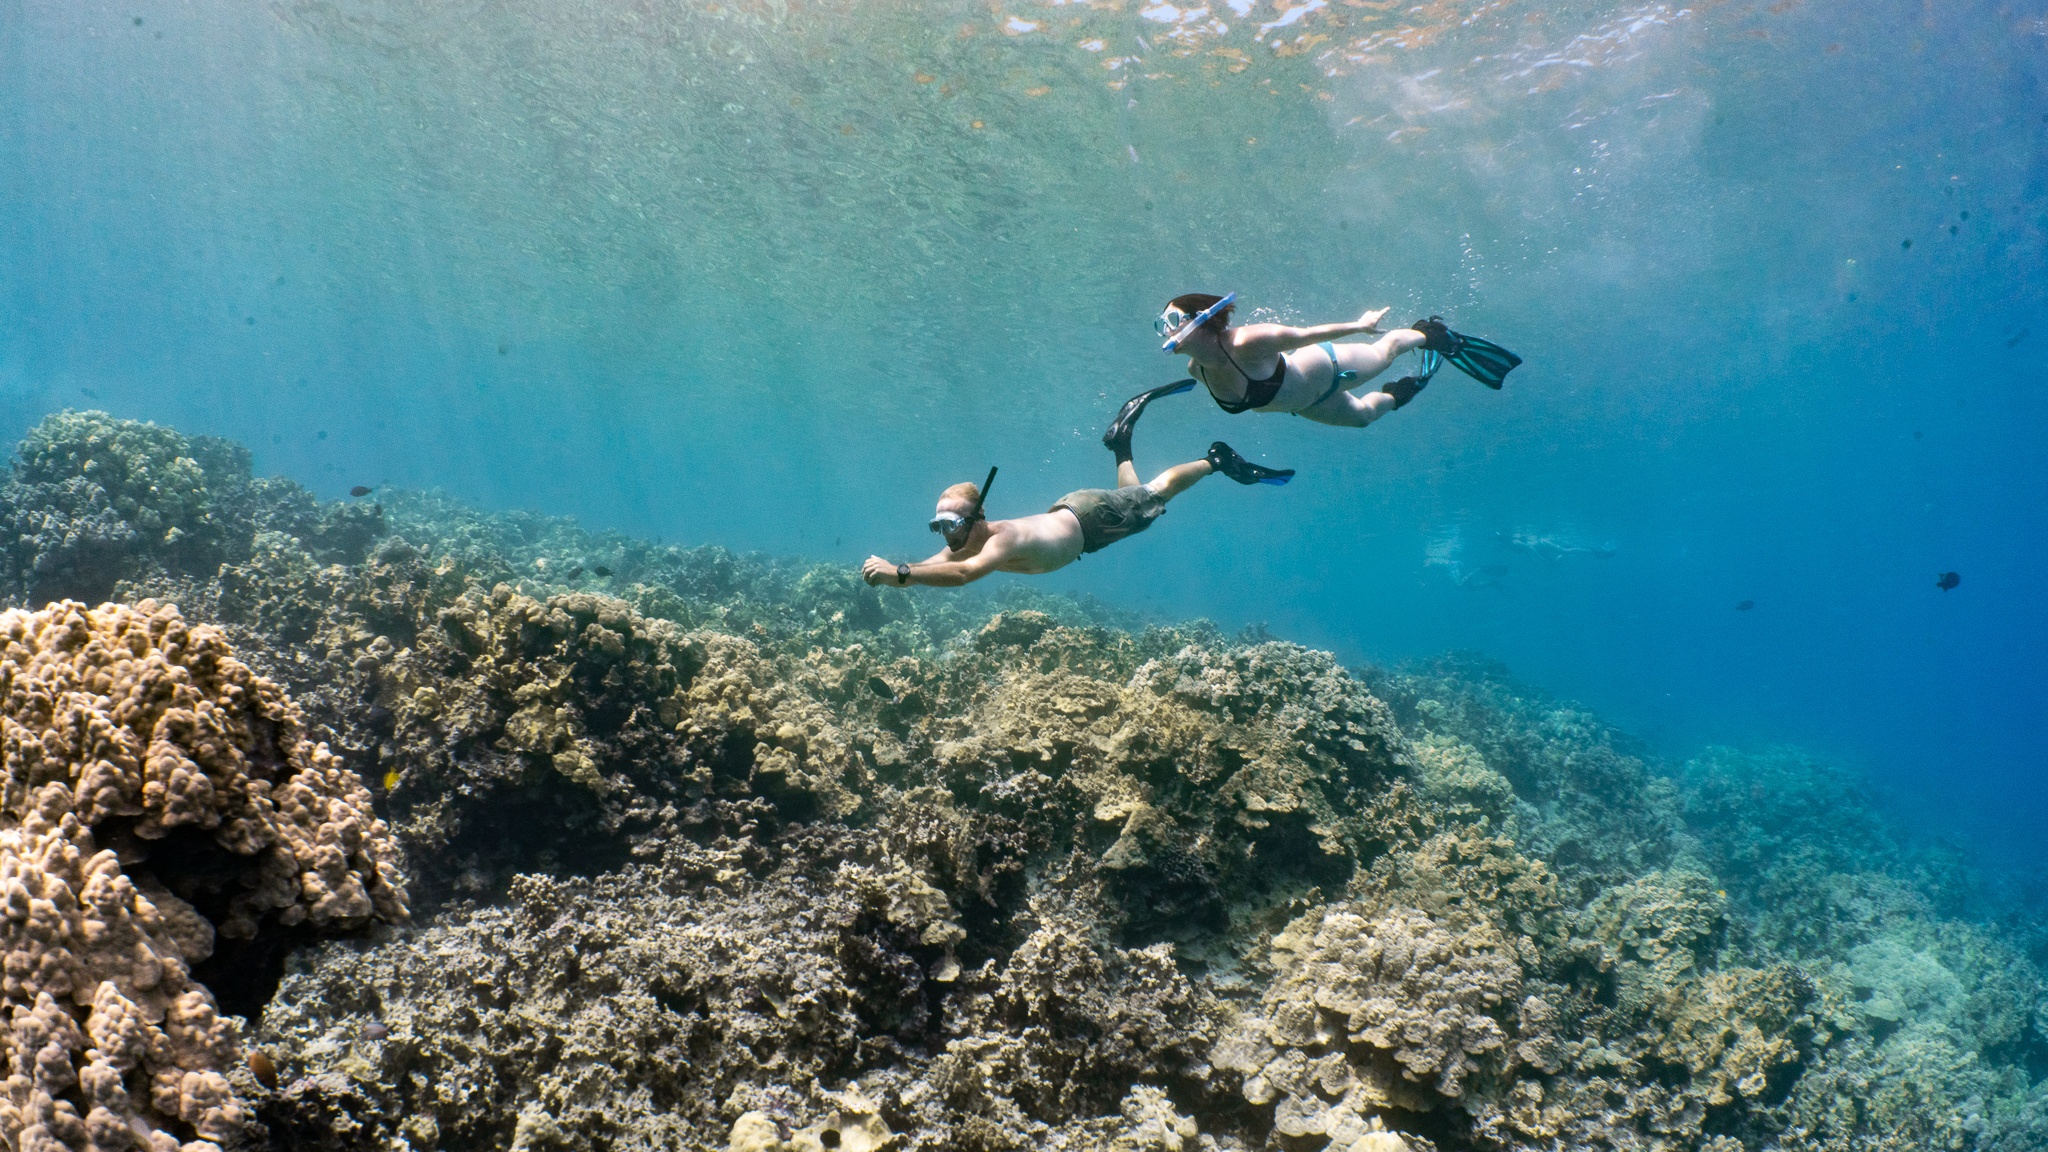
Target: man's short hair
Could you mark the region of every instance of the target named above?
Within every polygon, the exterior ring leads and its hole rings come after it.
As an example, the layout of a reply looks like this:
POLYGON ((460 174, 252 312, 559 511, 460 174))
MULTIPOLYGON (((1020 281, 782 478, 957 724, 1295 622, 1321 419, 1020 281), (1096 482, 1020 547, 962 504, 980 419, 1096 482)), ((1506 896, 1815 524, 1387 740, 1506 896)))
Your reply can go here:
POLYGON ((941 495, 941 501, 958 499, 973 503, 979 502, 981 496, 979 487, 975 484, 970 482, 963 482, 952 485, 944 490, 941 495))

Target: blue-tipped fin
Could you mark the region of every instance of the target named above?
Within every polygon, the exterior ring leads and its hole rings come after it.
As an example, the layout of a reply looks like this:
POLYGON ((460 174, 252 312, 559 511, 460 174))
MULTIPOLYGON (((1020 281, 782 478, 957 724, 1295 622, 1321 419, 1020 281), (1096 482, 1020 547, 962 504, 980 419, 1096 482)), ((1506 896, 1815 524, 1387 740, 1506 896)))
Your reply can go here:
POLYGON ((1138 419, 1151 401, 1167 396, 1188 392, 1195 387, 1196 381, 1191 377, 1139 393, 1124 403, 1103 436, 1102 443, 1117 454, 1120 460, 1129 457, 1132 432, 1138 419))
POLYGON ((1216 471, 1241 484, 1262 483, 1277 486, 1285 485, 1296 474, 1293 469, 1275 470, 1247 461, 1226 443, 1220 441, 1212 443, 1206 458, 1216 471))

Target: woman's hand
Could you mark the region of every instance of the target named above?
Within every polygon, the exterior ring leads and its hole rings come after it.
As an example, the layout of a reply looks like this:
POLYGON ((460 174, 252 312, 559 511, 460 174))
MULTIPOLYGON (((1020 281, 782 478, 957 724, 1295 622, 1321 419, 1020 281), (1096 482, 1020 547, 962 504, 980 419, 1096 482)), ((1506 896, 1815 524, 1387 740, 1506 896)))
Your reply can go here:
POLYGON ((1370 310, 1362 314, 1356 322, 1363 326, 1362 331, 1368 334, 1376 334, 1380 332, 1379 323, 1389 312, 1391 308, 1383 308, 1376 310, 1370 310))

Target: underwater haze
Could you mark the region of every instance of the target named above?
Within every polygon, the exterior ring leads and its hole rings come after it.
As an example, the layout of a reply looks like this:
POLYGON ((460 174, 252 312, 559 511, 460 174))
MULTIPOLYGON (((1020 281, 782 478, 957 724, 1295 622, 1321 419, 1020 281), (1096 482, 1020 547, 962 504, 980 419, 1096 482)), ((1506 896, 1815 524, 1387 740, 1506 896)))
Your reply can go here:
POLYGON ((2047 582, 2048 2, 1699 3, 1095 2, 514 1, 14 1, 0 5, 0 432, 15 439, 50 411, 93 408, 250 444, 260 473, 288 475, 331 499, 360 484, 436 489, 490 508, 532 508, 639 535, 857 564, 930 554, 924 523, 939 488, 1001 466, 992 513, 1038 512, 1067 490, 1111 482, 1100 431, 1124 396, 1183 374, 1148 327, 1167 296, 1237 291, 1244 317, 1327 323, 1382 305, 1501 341, 1527 360, 1498 394, 1448 371, 1412 406, 1364 431, 1220 412, 1199 392, 1157 404, 1136 437, 1141 471, 1200 456, 1213 438, 1300 475, 1285 489, 1201 486, 1154 531, 1040 581, 1168 620, 1208 616, 1376 664, 1475 649, 1673 752, 1788 742, 1871 770, 1926 827, 1977 838, 1993 862, 2037 860, 2048 806, 2047 582))

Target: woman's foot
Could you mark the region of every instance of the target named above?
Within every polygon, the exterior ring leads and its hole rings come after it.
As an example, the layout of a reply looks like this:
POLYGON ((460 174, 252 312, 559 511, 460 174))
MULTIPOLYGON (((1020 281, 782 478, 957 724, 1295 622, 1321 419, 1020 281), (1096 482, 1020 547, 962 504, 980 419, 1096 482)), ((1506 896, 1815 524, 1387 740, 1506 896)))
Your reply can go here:
POLYGON ((1219 441, 1212 444, 1206 458, 1215 471, 1245 485, 1260 483, 1284 486, 1295 473, 1293 469, 1275 470, 1249 462, 1224 442, 1219 441))
POLYGON ((1367 311, 1359 317, 1358 322, 1364 325, 1364 333, 1375 334, 1382 332, 1378 323, 1388 314, 1390 308, 1383 308, 1367 311))
POLYGON ((1462 341, 1458 334, 1451 331, 1437 315, 1426 319, 1415 321, 1408 326, 1425 337, 1423 349, 1445 355, 1453 355, 1461 349, 1462 341))
POLYGON ((1398 409, 1413 399, 1430 381, 1443 362, 1439 354, 1425 349, 1420 354, 1420 366, 1423 372, 1419 375, 1403 377, 1384 386, 1380 390, 1394 398, 1394 408, 1398 409))

